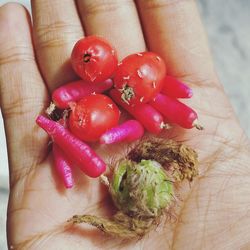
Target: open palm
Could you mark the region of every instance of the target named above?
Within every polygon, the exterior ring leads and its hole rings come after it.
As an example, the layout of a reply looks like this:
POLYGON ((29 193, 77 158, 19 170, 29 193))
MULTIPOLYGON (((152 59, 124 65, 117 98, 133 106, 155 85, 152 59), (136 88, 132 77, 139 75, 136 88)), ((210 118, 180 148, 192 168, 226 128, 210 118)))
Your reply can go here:
MULTIPOLYGON (((17 249, 212 249, 229 249, 250 248, 250 241, 246 234, 249 230, 250 220, 249 211, 250 197, 249 144, 233 113, 232 109, 216 76, 210 56, 203 30, 194 1, 160 0, 117 1, 89 0, 32 0, 33 26, 27 12, 22 6, 15 4, 4 5, 0 10, 0 67, 1 107, 3 114, 7 139, 10 171, 10 197, 8 209, 8 246, 17 249), (138 241, 125 242, 119 239, 113 239, 88 226, 66 227, 64 222, 73 215, 86 213, 110 216, 114 209, 105 189, 98 181, 87 178, 79 170, 75 169, 76 186, 71 190, 65 190, 54 172, 47 135, 35 125, 35 117, 48 106, 50 92, 61 84, 77 79, 69 64, 70 52, 75 42, 82 36, 96 34, 106 37, 117 48, 120 59, 131 53, 148 49, 159 53, 166 61, 168 73, 188 83, 194 89, 194 99, 188 103, 200 114, 200 121, 205 127, 205 131, 185 130, 176 127, 164 136, 184 141, 198 151, 200 160, 200 176, 190 185, 184 183, 179 192, 180 200, 176 209, 176 220, 158 229, 138 241)), ((113 159, 120 156, 125 149, 113 146, 96 149, 108 164, 113 159)))

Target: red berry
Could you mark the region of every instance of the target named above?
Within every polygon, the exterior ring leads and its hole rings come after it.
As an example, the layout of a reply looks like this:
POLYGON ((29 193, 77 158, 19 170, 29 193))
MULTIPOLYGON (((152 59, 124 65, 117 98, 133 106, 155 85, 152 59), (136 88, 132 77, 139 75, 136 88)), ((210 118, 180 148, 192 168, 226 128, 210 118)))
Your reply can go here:
POLYGON ((164 62, 157 54, 150 52, 139 53, 130 55, 123 59, 120 64, 119 63, 115 74, 114 81, 115 88, 119 90, 122 94, 122 98, 125 102, 129 103, 145 103, 154 98, 160 91, 163 85, 163 80, 166 74, 166 67, 164 62))
POLYGON ((117 125, 120 117, 120 112, 118 108, 114 102, 108 97, 104 95, 100 94, 91 95, 84 98, 79 101, 76 105, 72 107, 72 111, 69 118, 69 128, 72 133, 80 139, 84 141, 95 141, 99 140, 99 137, 109 129, 117 125))
POLYGON ((191 98, 193 94, 192 90, 189 86, 175 78, 170 76, 166 76, 164 82, 163 89, 162 87, 161 93, 162 93, 170 97, 177 98, 191 98))
POLYGON ((177 124, 182 127, 185 128, 189 129, 195 127, 200 130, 204 129, 203 128, 199 123, 198 125, 198 116, 196 112, 192 109, 183 103, 174 98, 172 98, 162 94, 158 94, 154 100, 150 102, 150 106, 151 105, 157 110, 166 118, 168 122, 172 123, 177 124))
POLYGON ((72 51, 71 58, 72 67, 79 76, 86 81, 94 83, 98 83, 103 81, 111 77, 116 69, 118 62, 117 55, 115 50, 107 41, 102 38, 95 36, 89 36, 79 40, 75 45, 72 51))
POLYGON ((149 104, 141 103, 134 105, 129 105, 121 100, 121 94, 118 90, 114 89, 112 89, 109 93, 109 94, 116 103, 124 108, 129 113, 135 118, 150 132, 155 134, 159 134, 162 130, 164 126, 164 123, 162 115, 155 109, 150 105, 149 104))
POLYGON ((105 172, 106 168, 106 164, 104 162, 88 145, 77 138, 73 135, 63 126, 56 122, 45 117, 40 115, 36 118, 36 123, 42 128, 50 135, 52 139, 68 157, 72 162, 77 164, 82 171, 86 174, 91 177, 98 177, 105 172))

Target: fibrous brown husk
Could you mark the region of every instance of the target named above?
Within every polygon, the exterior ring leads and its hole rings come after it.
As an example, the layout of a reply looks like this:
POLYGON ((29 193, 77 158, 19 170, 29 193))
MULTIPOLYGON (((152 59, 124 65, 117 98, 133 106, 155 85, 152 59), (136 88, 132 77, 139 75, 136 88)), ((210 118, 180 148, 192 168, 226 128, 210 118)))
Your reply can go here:
MULTIPOLYGON (((194 177, 198 175, 198 155, 193 149, 176 141, 158 138, 149 139, 141 141, 129 152, 125 162, 134 162, 134 164, 139 163, 144 160, 149 160, 159 162, 166 172, 166 176, 170 176, 173 182, 179 182, 185 179, 192 181, 194 177)), ((153 216, 145 216, 145 211, 141 213, 137 211, 137 213, 132 213, 126 209, 121 208, 127 203, 116 204, 119 199, 114 199, 114 189, 112 190, 109 184, 109 190, 116 206, 118 210, 122 209, 110 218, 103 218, 92 215, 75 215, 69 220, 75 224, 82 223, 86 223, 94 226, 109 235, 127 239, 140 238, 150 231, 153 227, 157 225, 161 217, 164 213, 160 212, 153 216)), ((164 211, 170 214, 170 206, 174 199, 169 199, 164 211)), ((133 192, 133 197, 127 202, 129 203, 133 202, 135 192, 133 192)), ((152 176, 152 172, 148 171, 148 174, 152 176)), ((171 191, 170 195, 174 196, 175 194, 171 191)), ((128 174, 123 174, 126 179, 128 174)), ((122 180, 121 184, 127 183, 122 180)), ((113 171, 118 171, 116 167, 113 171)), ((138 202, 140 202, 140 197, 138 197, 138 202)), ((107 179, 106 177, 106 182, 110 182, 107 179)), ((120 188, 116 189, 120 192, 120 188)), ((141 207, 139 206, 131 206, 134 207, 141 207)), ((166 179, 167 182, 171 181, 166 179)), ((132 186, 131 183, 128 185, 132 186)))
POLYGON ((86 223, 95 227, 111 236, 122 238, 126 239, 139 238, 145 235, 155 224, 155 219, 147 218, 148 219, 142 218, 134 218, 127 215, 121 212, 117 212, 111 219, 106 218, 102 218, 97 216, 91 215, 76 215, 72 217, 69 221, 75 224, 86 223))
POLYGON ((129 153, 127 158, 133 161, 139 162, 143 159, 149 159, 154 160, 160 163, 170 174, 175 181, 182 181, 185 179, 192 181, 194 177, 198 175, 198 156, 195 150, 188 146, 176 141, 159 138, 153 138, 151 139, 142 141, 133 149, 129 153))

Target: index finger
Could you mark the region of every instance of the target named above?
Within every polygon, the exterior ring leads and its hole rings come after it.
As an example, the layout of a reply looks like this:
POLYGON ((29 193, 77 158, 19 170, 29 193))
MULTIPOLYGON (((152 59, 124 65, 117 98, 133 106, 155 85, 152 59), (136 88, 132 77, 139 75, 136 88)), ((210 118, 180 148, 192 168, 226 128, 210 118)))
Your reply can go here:
POLYGON ((69 61, 71 51, 76 41, 83 36, 83 32, 81 24, 74 1, 72 0, 56 0, 52 1, 46 0, 32 0, 33 30, 34 45, 35 47, 37 59, 44 79, 47 84, 50 91, 67 82, 77 79, 77 77, 72 68, 69 61))

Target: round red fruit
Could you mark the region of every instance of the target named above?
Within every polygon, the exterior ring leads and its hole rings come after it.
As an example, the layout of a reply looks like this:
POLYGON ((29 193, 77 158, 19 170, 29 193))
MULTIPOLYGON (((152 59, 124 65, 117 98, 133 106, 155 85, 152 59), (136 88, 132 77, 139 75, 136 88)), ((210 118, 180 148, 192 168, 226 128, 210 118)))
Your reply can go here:
POLYGON ((121 61, 118 65, 115 75, 114 80, 115 88, 119 90, 122 94, 122 100, 129 104, 139 103, 145 103, 149 101, 155 97, 161 90, 163 86, 163 81, 166 74, 166 67, 163 59, 156 54, 152 52, 144 52, 140 53, 134 54, 128 56, 121 61))
POLYGON ((72 106, 72 111, 69 118, 69 127, 70 131, 80 139, 84 141, 92 142, 99 140, 99 137, 105 132, 118 124, 119 119, 120 115, 120 111, 114 102, 108 97, 104 95, 100 94, 94 94, 81 99, 79 102, 72 106))
POLYGON ((88 37, 80 39, 75 45, 72 51, 71 58, 72 67, 79 76, 86 81, 94 83, 98 83, 103 81, 111 77, 116 69, 118 63, 117 54, 115 50, 107 41, 102 38, 95 36, 88 36, 88 37))

